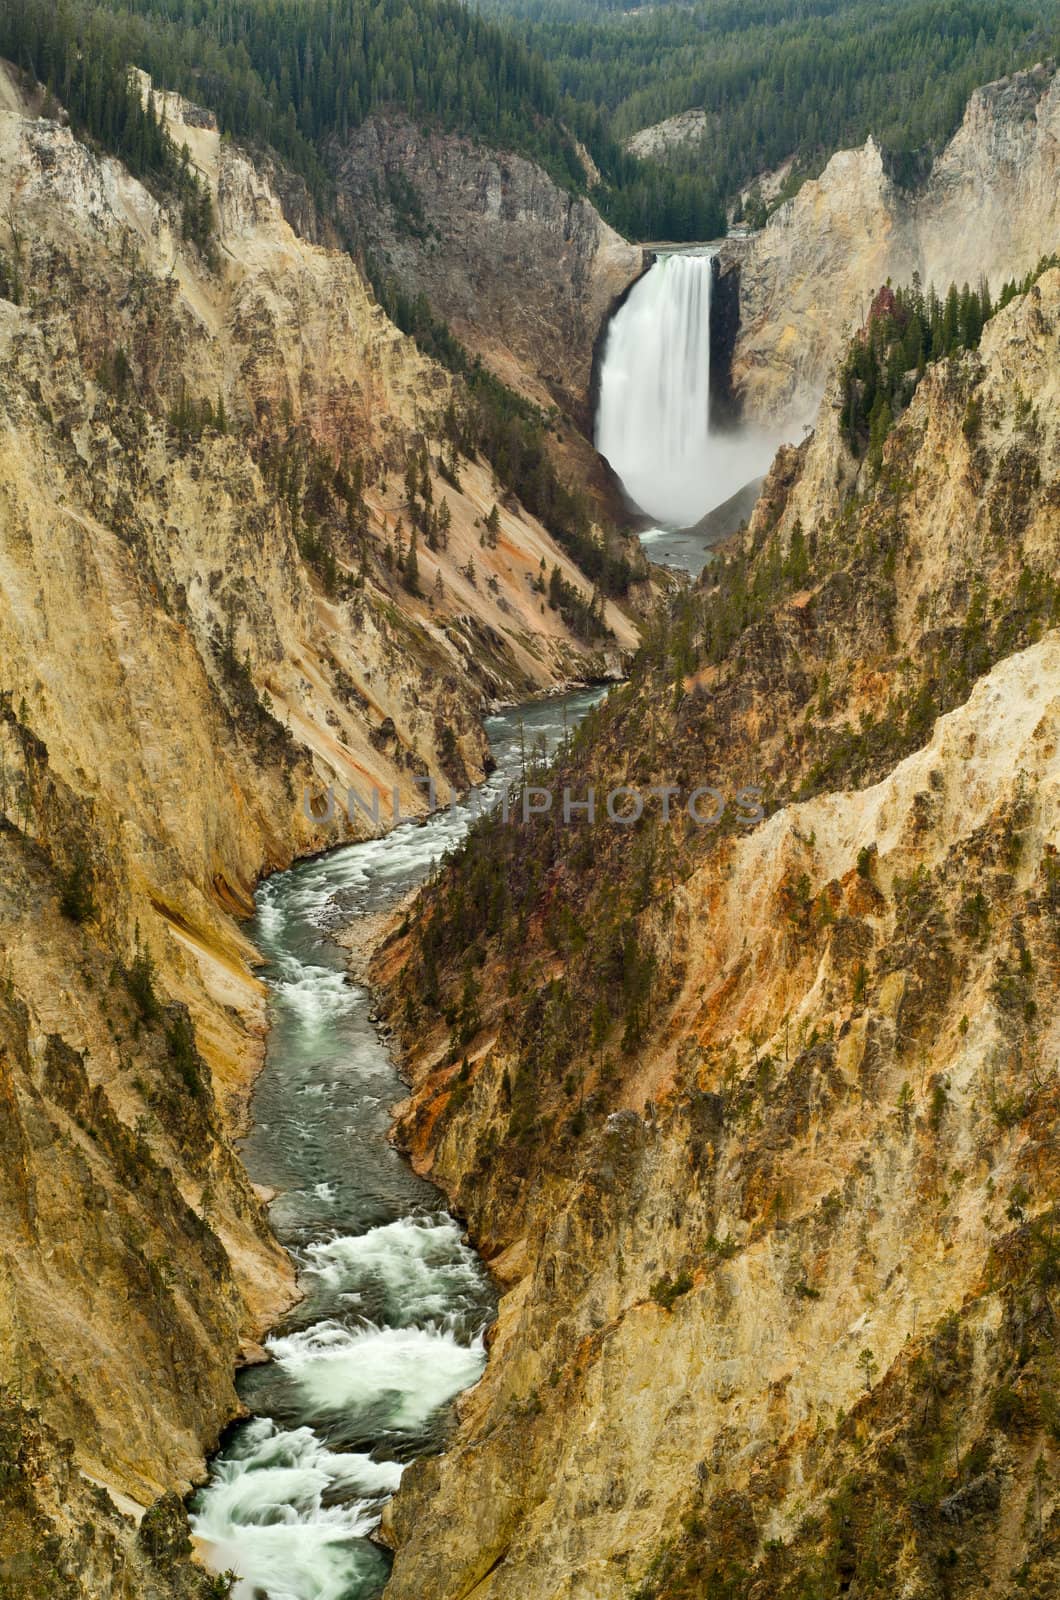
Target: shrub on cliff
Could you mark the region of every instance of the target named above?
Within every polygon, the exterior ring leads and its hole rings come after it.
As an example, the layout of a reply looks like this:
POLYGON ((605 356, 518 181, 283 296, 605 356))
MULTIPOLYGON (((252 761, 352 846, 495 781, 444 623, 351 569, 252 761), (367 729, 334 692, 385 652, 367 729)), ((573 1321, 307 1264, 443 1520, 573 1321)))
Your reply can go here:
POLYGON ((161 1007, 155 989, 155 965, 149 950, 137 942, 134 956, 124 971, 124 979, 128 991, 135 1003, 141 1020, 149 1023, 157 1021, 161 1015, 161 1007))
POLYGON ((88 921, 97 913, 92 893, 88 861, 83 851, 78 849, 69 868, 60 875, 60 910, 65 917, 78 924, 88 921))

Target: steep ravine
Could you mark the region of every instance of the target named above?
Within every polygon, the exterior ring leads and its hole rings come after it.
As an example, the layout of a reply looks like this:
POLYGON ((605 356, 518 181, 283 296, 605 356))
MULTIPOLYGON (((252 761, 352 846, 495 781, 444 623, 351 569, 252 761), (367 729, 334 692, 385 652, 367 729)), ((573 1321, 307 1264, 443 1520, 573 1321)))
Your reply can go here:
POLYGON ((491 703, 618 672, 637 635, 630 617, 608 605, 610 636, 587 647, 540 590, 554 566, 586 602, 593 586, 514 498, 499 506, 495 543, 483 526, 499 493, 486 464, 460 460, 457 486, 441 476, 432 424, 453 383, 386 320, 349 256, 302 239, 283 216, 283 176, 219 136, 209 117, 167 96, 165 115, 210 187, 217 214, 218 266, 181 238, 180 221, 117 162, 88 148, 4 67, 0 100, 0 249, 8 298, 0 299, 0 1089, 4 1110, 0 1135, 0 1586, 23 1597, 199 1594, 206 1580, 186 1565, 186 1524, 171 1499, 136 1523, 163 1491, 187 1490, 238 1405, 232 1374, 241 1355, 292 1301, 294 1277, 233 1148, 263 1051, 267 999, 244 928, 258 878, 303 854, 390 825, 395 793, 403 816, 423 814, 428 774, 442 798, 482 776, 489 752, 482 720, 491 703), (408 548, 407 464, 419 461, 416 504, 449 502, 447 541, 420 545, 418 585, 403 580, 397 558, 408 548), (328 822, 305 803, 351 787, 366 806, 328 822), (374 789, 383 795, 378 825, 368 820, 374 789))
MULTIPOLYGON (((1058 286, 1055 273, 995 323, 980 354, 931 372, 887 447, 884 477, 858 484, 829 403, 811 443, 779 458, 729 587, 653 642, 644 675, 569 755, 571 776, 766 778, 770 822, 711 851, 647 832, 630 851, 542 826, 512 832, 438 934, 433 975, 413 929, 384 951, 378 976, 392 991, 415 1082, 399 1131, 416 1163, 457 1197, 506 1289, 485 1382, 467 1397, 452 1452, 411 1469, 392 1518, 396 1596, 681 1594, 704 1573, 735 1595, 871 1582, 970 1597, 984 1574, 1043 1597, 1055 1589, 1052 1074, 1055 1045, 1055 641, 1058 286)), ((25 1600, 206 1597, 179 1501, 239 1406, 232 1370, 293 1301, 294 1276, 233 1147, 263 1055, 267 996, 244 925, 260 876, 373 825, 324 818, 327 785, 422 813, 428 775, 443 798, 484 775, 490 704, 621 672, 637 639, 632 616, 608 603, 606 635, 587 645, 548 597, 552 569, 587 603, 593 586, 480 459, 439 460, 452 379, 389 323, 349 255, 323 244, 297 184, 218 135, 209 117, 167 96, 164 112, 214 197, 218 264, 184 240, 175 214, 2 69, 0 80, 0 808, 0 1594, 25 1600), (431 530, 409 575, 412 510, 431 530), (425 512, 447 504, 445 538, 425 512)), ((594 321, 639 255, 529 173, 489 170, 484 193, 506 251, 541 223, 576 291, 550 322, 550 284, 500 327, 496 360, 541 400, 587 365, 594 321)), ((1028 168, 1048 197, 1048 139, 1028 168)), ((460 148, 457 172, 490 161, 460 148)))
POLYGON ((886 443, 879 477, 849 457, 830 397, 809 443, 778 458, 748 533, 649 651, 554 779, 580 795, 614 785, 762 786, 768 820, 702 832, 653 812, 640 828, 562 826, 557 818, 478 836, 377 954, 374 973, 403 1036, 412 1089, 397 1130, 418 1168, 449 1192, 504 1287, 485 1378, 466 1398, 449 1452, 409 1469, 389 1515, 395 1600, 642 1600, 719 1593, 731 1600, 839 1596, 1049 1597, 1058 1585, 1060 1451, 1055 1402, 1058 978, 1060 974, 1060 504, 1060 272, 1052 271, 989 325, 980 352, 932 367, 886 443))
POLYGON ((382 1551, 368 1539, 409 1458, 436 1448, 445 1435, 452 1398, 480 1376, 494 1297, 490 1280, 433 1186, 418 1178, 387 1142, 390 1110, 401 1088, 368 989, 346 980, 344 954, 331 936, 336 924, 355 913, 352 936, 410 894, 444 852, 457 846, 472 821, 518 774, 524 749, 555 750, 602 692, 598 688, 511 710, 487 723, 495 769, 487 783, 462 802, 381 838, 339 849, 273 877, 262 887, 251 932, 268 962, 271 1028, 266 1066, 254 1090, 254 1125, 242 1149, 251 1178, 277 1193, 269 1218, 297 1263, 305 1299, 266 1342, 273 1361, 245 1374, 239 1390, 255 1416, 231 1434, 194 1506, 193 1526, 211 1567, 238 1572, 235 1600, 265 1591, 310 1600, 366 1600, 381 1593, 387 1570, 382 1551))

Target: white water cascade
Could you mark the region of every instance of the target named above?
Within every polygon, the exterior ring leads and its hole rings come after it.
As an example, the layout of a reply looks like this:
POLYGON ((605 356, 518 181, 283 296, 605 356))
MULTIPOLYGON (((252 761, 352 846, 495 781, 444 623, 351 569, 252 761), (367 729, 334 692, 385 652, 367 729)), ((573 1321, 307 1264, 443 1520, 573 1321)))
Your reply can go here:
POLYGON ((305 1297, 265 1342, 270 1361, 241 1373, 240 1393, 253 1415, 231 1430, 192 1506, 192 1525, 203 1558, 214 1571, 237 1574, 231 1600, 379 1600, 387 1579, 388 1561, 371 1537, 408 1461, 442 1447, 453 1397, 479 1379, 486 1362, 485 1333, 496 1299, 486 1270, 430 1184, 413 1173, 389 1142, 390 1108, 403 1092, 366 989, 347 980, 347 956, 330 938, 334 928, 396 906, 523 771, 527 750, 554 752, 602 692, 596 689, 510 711, 486 722, 497 767, 476 795, 381 837, 344 847, 269 878, 258 893, 253 938, 268 958, 271 1027, 265 1068, 254 1090, 254 1124, 242 1147, 252 1177, 275 1192, 270 1219, 295 1260, 305 1297))
POLYGON ((647 515, 674 528, 690 526, 740 484, 719 488, 717 463, 712 461, 708 441, 710 426, 710 311, 714 252, 699 251, 661 256, 633 289, 611 322, 602 361, 597 419, 597 447, 616 472, 631 500, 647 515))

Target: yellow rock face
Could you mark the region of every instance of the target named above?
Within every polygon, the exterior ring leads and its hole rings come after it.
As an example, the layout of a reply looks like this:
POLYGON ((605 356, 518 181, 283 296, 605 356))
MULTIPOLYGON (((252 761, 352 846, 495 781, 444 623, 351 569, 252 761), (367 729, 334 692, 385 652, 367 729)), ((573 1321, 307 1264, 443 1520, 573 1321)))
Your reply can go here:
POLYGON ((915 194, 898 186, 889 174, 880 148, 871 137, 863 148, 835 154, 819 178, 807 182, 750 241, 732 241, 723 247, 723 264, 740 263, 740 327, 733 359, 733 380, 749 419, 810 419, 836 359, 866 315, 874 292, 886 282, 910 283, 915 272, 944 295, 951 282, 976 284, 985 275, 996 296, 1006 278, 1020 278, 1056 246, 1060 216, 1060 81, 1051 69, 1039 67, 986 86, 971 95, 960 129, 934 163, 928 182, 915 194))
POLYGON ((415 776, 431 772, 441 797, 483 774, 482 714, 491 703, 619 669, 637 634, 628 618, 610 607, 613 643, 588 651, 530 586, 555 566, 586 596, 590 587, 543 528, 514 503, 502 506, 496 545, 479 541, 498 489, 483 464, 466 464, 457 489, 437 477, 430 421, 449 398, 451 381, 386 320, 349 257, 296 236, 267 177, 178 96, 162 96, 165 118, 214 196, 220 264, 205 264, 164 208, 116 162, 96 156, 63 125, 34 117, 5 71, 0 109, 0 246, 19 271, 18 300, 0 302, 0 937, 4 994, 1 1010, 0 1367, 97 1480, 145 1505, 165 1487, 186 1487, 237 1404, 231 1377, 241 1341, 257 1337, 293 1295, 292 1276, 231 1148, 263 1050, 266 998, 238 920, 249 912, 258 875, 373 824, 341 823, 341 796, 382 790, 381 826, 426 806, 415 776), (359 456, 369 463, 367 541, 376 552, 398 539, 407 449, 429 442, 434 492, 451 503, 449 547, 420 553, 420 597, 339 557, 338 593, 326 593, 269 466, 268 450, 287 439, 333 463, 359 456), (206 402, 227 420, 182 440, 174 409, 206 402), (329 825, 307 814, 303 796, 338 787, 340 820, 329 825), (160 1015, 143 1013, 125 974, 152 969, 160 1015), (81 922, 60 914, 60 895, 77 881, 90 887, 81 922), (188 1007, 195 1047, 184 1037, 177 1001, 188 1007))
MULTIPOLYGON (((749 834, 736 829, 656 883, 636 932, 657 954, 655 1018, 640 1045, 627 1050, 613 1026, 598 1051, 568 1040, 560 1071, 536 1070, 533 988, 486 964, 481 981, 482 1033, 457 1096, 448 1029, 409 1040, 413 1091, 398 1126, 414 1157, 450 1190, 502 1273, 503 1298, 485 1377, 461 1402, 461 1423, 447 1456, 409 1471, 387 1519, 397 1556, 389 1592, 401 1600, 618 1600, 640 1596, 808 1594, 827 1561, 886 1572, 896 1593, 929 1594, 943 1560, 961 1598, 1056 1583, 1055 1545, 1037 1531, 1035 1460, 1053 1461, 1051 1397, 1056 1379, 1051 1253, 1057 1186, 1057 853, 1060 848, 1060 642, 1050 590, 1060 561, 1056 468, 1060 423, 1060 271, 1051 271, 989 324, 980 352, 931 369, 888 439, 878 479, 846 454, 831 397, 821 407, 815 438, 777 463, 746 539, 764 566, 800 531, 817 549, 806 589, 784 598, 698 673, 671 714, 671 684, 647 678, 598 742, 593 777, 621 772, 630 758, 624 729, 663 747, 683 714, 711 757, 739 776, 757 759, 775 782, 776 810, 749 834), (852 751, 935 647, 952 658, 974 632, 977 589, 1000 630, 1023 619, 1034 642, 990 658, 908 754, 884 760, 874 782, 857 776, 852 751), (785 791, 841 728, 851 754, 802 802, 785 791), (590 1107, 576 1136, 563 1070, 590 1107), (534 1097, 513 1132, 514 1089, 529 1079, 534 1097), (888 540, 890 589, 869 551, 888 540), (981 404, 981 427, 964 428, 971 392, 981 404), (805 686, 784 701, 790 674, 805 686)), ((577 864, 573 847, 549 869, 543 900, 562 889, 592 939, 606 869, 577 864)), ((559 983, 581 970, 559 939, 519 950, 520 963, 559 983)), ((562 1025, 541 1005, 540 1054, 562 1025)), ((618 860, 597 833, 595 860, 618 860)), ((1056 1503, 1042 1488, 1046 1531, 1056 1503)))

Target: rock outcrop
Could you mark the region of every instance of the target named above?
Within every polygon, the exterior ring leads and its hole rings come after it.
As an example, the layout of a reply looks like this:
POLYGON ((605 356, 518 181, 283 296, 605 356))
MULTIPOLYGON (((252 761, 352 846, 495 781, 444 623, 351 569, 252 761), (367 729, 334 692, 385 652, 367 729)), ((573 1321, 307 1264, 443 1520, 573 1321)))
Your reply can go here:
POLYGON ((760 785, 767 819, 697 833, 677 805, 636 828, 541 823, 479 840, 376 957, 376 977, 403 1016, 428 967, 447 1007, 475 949, 479 1035, 458 1045, 430 1009, 405 1026, 412 1091, 397 1130, 418 1165, 449 1189, 505 1287, 485 1378, 464 1400, 449 1454, 410 1468, 390 1514, 394 1600, 649 1600, 718 1593, 734 1600, 840 1594, 1049 1595, 1060 1574, 1055 1334, 1060 892, 1060 502, 1060 270, 991 321, 979 353, 931 368, 887 441, 878 479, 846 453, 837 410, 825 403, 814 440, 777 458, 749 530, 628 689, 618 692, 553 782, 572 788, 760 785), (498 911, 462 935, 459 918, 486 896, 498 911))
POLYGON ((589 200, 565 192, 535 164, 517 154, 500 154, 457 135, 422 129, 406 119, 371 117, 333 155, 342 208, 356 234, 411 295, 421 291, 461 341, 512 386, 546 406, 556 403, 589 428, 586 410, 594 342, 615 301, 643 269, 643 253, 604 223, 589 200))
POLYGON ((770 218, 766 228, 749 240, 730 240, 723 247, 723 266, 739 275, 741 329, 732 367, 746 418, 810 417, 837 354, 864 316, 873 293, 885 281, 910 282, 915 272, 944 293, 950 282, 976 284, 985 274, 996 294, 1005 278, 1020 277, 1060 243, 1060 79, 1051 68, 1039 67, 978 89, 970 98, 961 127, 934 164, 925 185, 913 192, 900 186, 888 171, 882 152, 871 137, 862 149, 835 154, 818 179, 809 181, 770 218))
POLYGON ((657 123, 639 130, 626 141, 626 148, 634 155, 643 159, 663 156, 676 147, 703 139, 712 126, 712 119, 703 108, 693 108, 678 113, 657 123))

